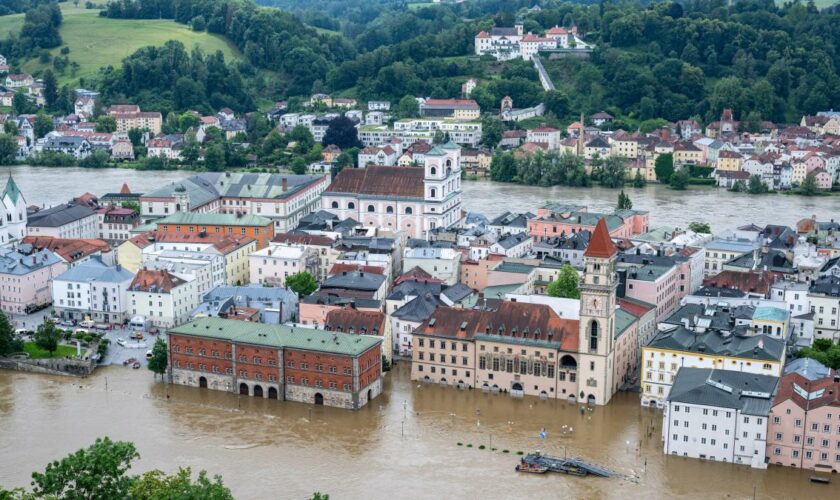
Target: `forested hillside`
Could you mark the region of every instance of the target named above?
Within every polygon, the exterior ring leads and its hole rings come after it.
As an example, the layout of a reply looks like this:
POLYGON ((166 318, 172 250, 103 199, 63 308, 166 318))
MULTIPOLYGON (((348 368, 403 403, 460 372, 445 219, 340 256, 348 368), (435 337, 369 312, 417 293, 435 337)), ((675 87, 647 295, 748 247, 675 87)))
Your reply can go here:
MULTIPOLYGON (((792 121, 803 114, 840 106, 840 7, 818 10, 813 3, 788 3, 779 7, 771 0, 741 0, 729 8, 724 0, 696 0, 683 3, 663 2, 582 3, 559 0, 473 0, 459 4, 419 6, 399 0, 259 0, 288 10, 257 6, 250 0, 114 0, 99 15, 128 19, 172 19, 193 29, 224 36, 242 52, 244 60, 227 70, 235 82, 223 90, 214 84, 197 95, 206 105, 214 105, 213 95, 231 97, 233 107, 252 106, 257 95, 263 101, 326 92, 360 98, 398 101, 405 96, 455 97, 460 91, 460 84, 472 76, 480 82, 473 96, 486 111, 497 108, 501 96, 510 95, 518 107, 544 101, 560 120, 602 110, 631 121, 696 117, 706 122, 717 117, 724 106, 733 108, 738 119, 792 121), (529 63, 522 61, 499 62, 473 56, 474 35, 493 26, 510 26, 521 21, 527 31, 538 33, 556 25, 575 26, 596 49, 588 60, 568 59, 545 62, 558 88, 557 93, 544 94, 529 63), (238 91, 237 74, 242 76, 248 96, 238 91)), ((160 88, 141 88, 119 73, 133 71, 134 61, 128 60, 125 67, 106 71, 99 80, 114 94, 137 91, 160 92, 160 88)), ((49 23, 23 33, 38 47, 56 44, 49 23)), ((172 82, 191 75, 186 71, 161 81, 172 82)), ((49 5, 30 11, 41 20, 49 5)), ((177 109, 185 99, 172 100, 177 109)), ((152 52, 133 55, 141 60, 152 52)))

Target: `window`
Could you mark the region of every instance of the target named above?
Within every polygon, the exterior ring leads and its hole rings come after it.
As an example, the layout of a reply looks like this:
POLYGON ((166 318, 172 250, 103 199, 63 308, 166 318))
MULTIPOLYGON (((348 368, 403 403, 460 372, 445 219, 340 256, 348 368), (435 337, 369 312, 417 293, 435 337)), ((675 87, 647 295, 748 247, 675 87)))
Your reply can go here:
POLYGON ((338 202, 334 201, 331 204, 331 208, 336 209, 340 208, 338 202))
POLYGON ((367 210, 367 212, 371 213, 375 211, 375 209, 374 205, 368 205, 367 210))
POLYGON ((395 213, 394 212, 394 210, 392 206, 387 206, 386 209, 386 213, 391 214, 395 213))
POLYGON ((410 215, 413 214, 413 210, 412 207, 406 207, 405 209, 405 213, 406 215, 410 215))
POLYGON ((349 202, 347 206, 348 209, 355 209, 355 204, 353 202, 349 202))

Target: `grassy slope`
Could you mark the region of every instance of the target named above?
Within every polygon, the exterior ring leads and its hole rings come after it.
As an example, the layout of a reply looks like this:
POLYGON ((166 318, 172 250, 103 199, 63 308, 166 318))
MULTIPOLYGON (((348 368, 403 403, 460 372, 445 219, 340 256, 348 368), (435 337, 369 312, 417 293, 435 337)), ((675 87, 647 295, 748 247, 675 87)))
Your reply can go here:
MULTIPOLYGON (((26 342, 24 345, 24 351, 30 355, 30 359, 41 359, 50 357, 48 351, 42 349, 33 342, 26 342)), ((59 345, 53 355, 54 358, 62 358, 66 356, 75 356, 77 351, 75 347, 63 345, 59 345)))
MULTIPOLYGON (((98 11, 78 8, 62 3, 62 11, 64 18, 60 31, 64 45, 70 48, 69 58, 81 66, 75 78, 71 76, 69 68, 63 76, 59 75, 60 84, 77 82, 79 77, 88 77, 96 75, 100 67, 111 65, 116 66, 127 56, 142 47, 151 45, 158 46, 169 40, 179 40, 189 49, 197 45, 207 54, 221 49, 228 60, 240 57, 238 50, 223 37, 213 34, 193 32, 187 27, 170 20, 128 20, 103 18, 98 16, 98 11)), ((8 32, 19 30, 23 22, 23 15, 0 16, 0 37, 5 37, 8 32)), ((22 64, 22 71, 33 73, 48 67, 34 59, 22 64)), ((51 51, 53 55, 58 55, 60 48, 56 48, 51 51)))

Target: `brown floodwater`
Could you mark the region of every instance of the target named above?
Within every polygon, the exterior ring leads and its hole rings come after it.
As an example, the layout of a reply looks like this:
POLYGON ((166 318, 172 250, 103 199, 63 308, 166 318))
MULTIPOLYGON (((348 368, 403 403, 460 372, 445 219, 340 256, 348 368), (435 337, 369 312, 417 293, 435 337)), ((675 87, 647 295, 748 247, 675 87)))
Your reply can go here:
POLYGON ((156 383, 149 372, 108 366, 85 380, 0 371, 0 486, 28 486, 31 470, 42 470, 49 461, 91 444, 98 435, 135 442, 141 457, 131 472, 139 473, 156 467, 171 472, 183 465, 221 475, 238 499, 306 498, 314 491, 328 492, 334 498, 754 498, 840 498, 840 477, 834 477, 831 485, 810 484, 809 472, 771 466, 766 472, 734 465, 663 456, 660 435, 661 413, 639 407, 637 394, 619 393, 610 405, 581 413, 579 406, 560 401, 548 401, 411 383, 407 363, 403 363, 386 377, 385 393, 365 408, 356 412, 296 403, 261 400, 218 392, 156 383), (514 472, 518 451, 537 450, 556 455, 568 453, 608 467, 630 478, 569 477, 557 474, 525 475, 514 472), (548 432, 545 442, 538 437, 542 427, 548 432))

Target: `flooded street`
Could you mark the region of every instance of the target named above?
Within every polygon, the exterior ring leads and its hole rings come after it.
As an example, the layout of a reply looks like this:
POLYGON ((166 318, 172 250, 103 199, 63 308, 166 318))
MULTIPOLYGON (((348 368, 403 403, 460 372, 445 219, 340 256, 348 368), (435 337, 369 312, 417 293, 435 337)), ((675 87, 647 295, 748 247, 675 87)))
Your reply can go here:
POLYGON ((98 435, 135 442, 142 458, 132 472, 137 473, 156 467, 172 472, 180 465, 221 474, 238 499, 305 498, 314 491, 329 492, 332 498, 426 498, 433 497, 482 498, 752 498, 754 487, 757 498, 839 498, 840 480, 828 486, 809 483, 807 471, 773 467, 764 472, 741 466, 662 456, 659 429, 660 413, 639 407, 637 394, 619 393, 610 405, 580 414, 579 406, 559 401, 542 401, 410 383, 406 362, 386 377, 385 394, 358 412, 243 397, 231 394, 154 383, 150 373, 117 367, 104 368, 86 380, 0 372, 0 484, 7 487, 28 485, 31 470, 42 470, 46 463, 93 442, 98 435), (639 480, 583 478, 552 474, 543 476, 515 474, 516 451, 539 450, 561 456, 567 454, 576 455, 639 480), (544 443, 538 436, 543 426, 548 434, 544 443))
MULTIPOLYGON (((755 196, 727 192, 723 189, 696 187, 681 192, 672 190, 666 186, 652 184, 640 189, 629 187, 624 190, 630 196, 635 208, 650 211, 651 226, 665 225, 681 227, 698 220, 710 223, 713 230, 722 230, 750 222, 762 225, 771 223, 792 225, 802 218, 815 214, 821 219, 840 218, 840 195, 810 198, 782 194, 755 196)), ((0 167, 0 175, 7 175, 10 169, 29 203, 50 206, 67 201, 68 197, 77 196, 89 191, 97 195, 118 191, 125 181, 134 192, 145 192, 165 184, 192 175, 186 171, 142 171, 123 169, 56 168, 19 166, 15 167, 0 167)), ((612 211, 615 207, 619 190, 597 187, 590 188, 544 187, 497 183, 486 180, 463 182, 463 202, 465 210, 482 212, 489 216, 495 216, 507 210, 519 212, 533 211, 548 200, 585 205, 593 211, 612 211)))

